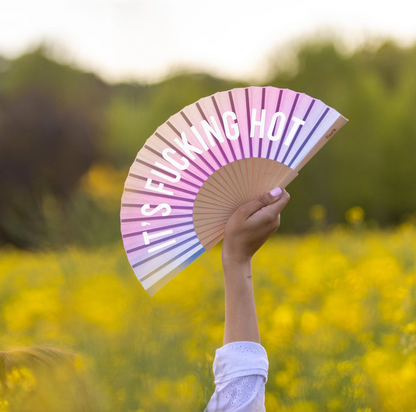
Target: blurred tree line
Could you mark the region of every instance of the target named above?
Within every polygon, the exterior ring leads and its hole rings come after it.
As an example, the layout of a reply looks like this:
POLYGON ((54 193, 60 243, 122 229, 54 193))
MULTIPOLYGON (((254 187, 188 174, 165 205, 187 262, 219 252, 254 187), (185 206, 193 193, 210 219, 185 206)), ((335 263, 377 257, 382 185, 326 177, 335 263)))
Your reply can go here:
MULTIPOLYGON (((93 196, 79 184, 94 164, 105 164, 108 170, 126 172, 138 150, 159 125, 185 106, 215 92, 249 85, 198 73, 183 73, 174 75, 156 84, 125 83, 109 85, 95 75, 55 61, 48 56, 48 50, 42 47, 13 60, 0 59, 0 245, 9 243, 25 248, 48 244, 55 246, 79 241, 87 245, 117 240, 119 235, 118 203, 108 207, 103 200, 93 196)), ((289 187, 292 199, 283 219, 283 230, 302 231, 310 227, 309 208, 320 203, 326 211, 327 223, 343 222, 346 209, 359 205, 365 210, 366 216, 383 226, 398 223, 416 210, 416 194, 414 181, 416 176, 416 125, 413 117, 416 110, 416 45, 405 48, 389 41, 375 47, 366 46, 348 55, 342 54, 334 43, 318 41, 303 44, 297 52, 295 65, 281 64, 277 57, 267 85, 299 91, 320 99, 351 120, 322 151, 301 171, 300 175, 289 187)))

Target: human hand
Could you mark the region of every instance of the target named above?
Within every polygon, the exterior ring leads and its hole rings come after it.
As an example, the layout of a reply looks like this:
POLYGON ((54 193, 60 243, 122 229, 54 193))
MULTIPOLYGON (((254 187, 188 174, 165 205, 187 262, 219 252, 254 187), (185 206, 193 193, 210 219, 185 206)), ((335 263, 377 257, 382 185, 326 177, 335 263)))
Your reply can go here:
POLYGON ((256 199, 249 202, 241 206, 236 210, 227 223, 225 229, 222 254, 223 264, 242 263, 250 261, 254 254, 279 227, 280 223, 280 213, 289 201, 290 197, 286 191, 276 188, 269 192, 261 195, 256 199))

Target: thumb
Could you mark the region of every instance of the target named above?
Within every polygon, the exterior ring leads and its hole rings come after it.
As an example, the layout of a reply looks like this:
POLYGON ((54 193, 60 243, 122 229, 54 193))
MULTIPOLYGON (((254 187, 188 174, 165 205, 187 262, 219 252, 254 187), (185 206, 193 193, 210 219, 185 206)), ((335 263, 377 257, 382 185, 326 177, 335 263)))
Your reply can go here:
POLYGON ((255 213, 259 210, 265 207, 273 204, 279 201, 282 201, 278 203, 283 203, 281 209, 286 205, 290 198, 287 192, 283 190, 279 187, 273 189, 269 192, 264 193, 260 195, 255 199, 249 202, 243 206, 244 212, 247 218, 255 213))

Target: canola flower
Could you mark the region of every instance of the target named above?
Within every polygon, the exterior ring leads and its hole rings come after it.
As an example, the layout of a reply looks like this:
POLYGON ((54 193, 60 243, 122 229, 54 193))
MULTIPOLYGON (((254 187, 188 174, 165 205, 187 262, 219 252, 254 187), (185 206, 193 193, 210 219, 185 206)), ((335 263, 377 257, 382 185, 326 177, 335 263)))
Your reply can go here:
MULTIPOLYGON (((339 227, 327 233, 318 232, 302 236, 275 236, 256 254, 253 263, 253 274, 262 342, 268 352, 270 364, 269 380, 266 386, 266 410, 292 412, 344 411, 349 412, 414 412, 416 403, 416 240, 416 229, 410 222, 390 231, 357 231, 339 227)), ((86 252, 77 248, 57 253, 32 253, 6 249, 0 252, 1 348, 47 344, 66 347, 77 353, 73 361, 74 370, 88 373, 92 380, 91 386, 101 401, 99 410, 129 412, 176 411, 202 411, 213 391, 211 367, 215 350, 222 345, 223 321, 223 289, 220 246, 204 254, 151 299, 132 273, 121 244, 86 252)), ((42 387, 32 370, 28 366, 7 371, 8 391, 0 391, 0 411, 14 412, 19 399, 42 387)), ((352 221, 359 222, 362 216, 357 209, 351 216, 352 221)), ((315 209, 316 218, 324 218, 324 211, 315 209)))
POLYGON ((353 224, 358 224, 362 222, 363 222, 365 215, 364 209, 359 206, 354 206, 346 211, 345 216, 346 219, 348 223, 353 224))

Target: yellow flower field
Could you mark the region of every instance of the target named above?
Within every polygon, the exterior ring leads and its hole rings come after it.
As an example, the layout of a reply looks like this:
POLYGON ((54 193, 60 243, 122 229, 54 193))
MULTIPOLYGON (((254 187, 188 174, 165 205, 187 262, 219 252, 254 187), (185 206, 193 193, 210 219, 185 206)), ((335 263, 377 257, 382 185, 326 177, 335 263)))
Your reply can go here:
MULTIPOLYGON (((34 346, 69 350, 70 365, 64 368, 58 359, 51 368, 54 381, 63 388, 77 388, 61 400, 61 410, 141 412, 164 411, 202 411, 213 390, 212 362, 216 347, 221 347, 223 328, 223 287, 219 246, 203 255, 151 299, 142 288, 130 268, 120 242, 114 246, 92 251, 74 249, 59 253, 29 253, 9 249, 0 252, 1 350, 34 346), (81 405, 79 409, 71 409, 71 402, 81 405)), ((277 235, 268 242, 254 258, 253 271, 262 341, 269 355, 270 366, 266 397, 266 410, 291 412, 345 411, 352 412, 415 412, 416 405, 416 229, 408 222, 392 232, 370 231, 342 228, 300 236, 277 235)), ((46 400, 58 395, 33 363, 18 363, 3 374, 0 390, 0 412, 46 411, 46 400)))

